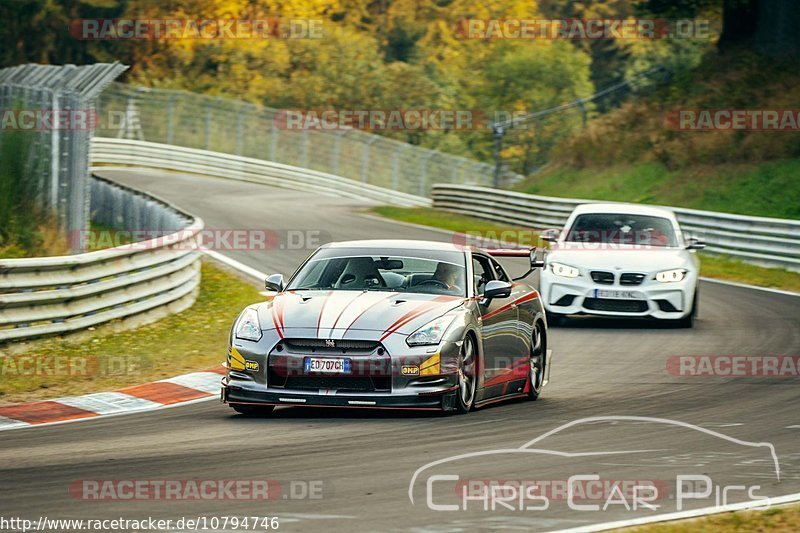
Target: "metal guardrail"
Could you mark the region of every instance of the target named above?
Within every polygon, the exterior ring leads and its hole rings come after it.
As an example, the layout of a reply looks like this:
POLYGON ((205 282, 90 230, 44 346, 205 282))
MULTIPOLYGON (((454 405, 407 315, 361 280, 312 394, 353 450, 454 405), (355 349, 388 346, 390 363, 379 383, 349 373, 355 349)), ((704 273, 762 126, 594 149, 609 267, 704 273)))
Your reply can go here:
POLYGON ((102 323, 164 308, 176 312, 192 304, 196 297, 200 281, 200 263, 195 239, 203 228, 202 220, 181 211, 169 204, 149 195, 118 185, 106 179, 93 178, 91 185, 93 194, 91 208, 97 222, 111 226, 123 221, 125 229, 144 229, 158 231, 158 237, 148 240, 92 252, 68 256, 0 260, 0 343, 47 335, 67 333, 102 323))
MULTIPOLYGON (((493 165, 469 158, 436 151, 356 129, 285 129, 285 112, 241 101, 181 91, 138 87, 114 82, 97 101, 101 117, 108 118, 95 133, 99 137, 112 137, 145 141, 230 154, 304 168, 327 175, 336 175, 361 183, 425 197, 429 196, 431 183, 445 182, 489 186, 492 182, 493 165)), ((509 175, 510 180, 522 177, 509 175)))
POLYGON ((95 137, 92 141, 90 157, 93 165, 129 165, 137 167, 155 168, 278 186, 325 193, 361 199, 369 199, 388 204, 403 206, 431 206, 430 199, 381 187, 318 171, 252 158, 192 148, 187 148, 138 140, 95 137))
MULTIPOLYGON (((765 266, 782 268, 800 272, 800 221, 748 216, 670 207, 676 214, 682 228, 689 233, 706 241, 708 252, 727 255, 749 263, 765 266)), ((562 228, 572 210, 578 205, 596 201, 539 196, 482 187, 444 184, 435 184, 432 189, 433 207, 499 222, 532 228, 562 228)))

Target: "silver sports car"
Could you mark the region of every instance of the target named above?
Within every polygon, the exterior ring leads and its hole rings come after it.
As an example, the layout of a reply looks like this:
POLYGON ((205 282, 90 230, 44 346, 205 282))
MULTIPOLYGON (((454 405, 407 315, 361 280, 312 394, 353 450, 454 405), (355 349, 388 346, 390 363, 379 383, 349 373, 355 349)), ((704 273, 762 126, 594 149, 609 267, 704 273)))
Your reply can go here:
POLYGON ((286 284, 279 273, 266 279, 267 289, 276 293, 267 301, 247 307, 235 321, 231 333, 221 400, 240 413, 255 415, 270 413, 275 406, 329 406, 371 408, 404 408, 466 412, 477 406, 512 397, 537 398, 550 377, 546 321, 539 293, 529 285, 512 280, 493 255, 530 257, 530 267, 523 278, 542 265, 536 258, 535 250, 484 250, 452 244, 422 241, 375 240, 333 243, 322 246, 305 261, 286 284))

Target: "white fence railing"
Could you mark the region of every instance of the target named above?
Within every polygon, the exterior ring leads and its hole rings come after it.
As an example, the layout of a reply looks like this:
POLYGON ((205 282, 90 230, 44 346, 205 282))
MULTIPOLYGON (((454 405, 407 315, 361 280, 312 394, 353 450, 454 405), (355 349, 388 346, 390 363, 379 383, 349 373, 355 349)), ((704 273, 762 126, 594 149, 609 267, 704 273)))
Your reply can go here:
POLYGON ((401 192, 318 171, 252 158, 204 150, 136 140, 96 137, 92 141, 90 158, 93 164, 128 165, 139 167, 163 169, 264 184, 344 196, 361 199, 369 199, 388 204, 403 206, 424 206, 432 204, 430 199, 401 192))
MULTIPOLYGON (((738 215, 681 208, 670 208, 677 216, 682 228, 693 236, 703 239, 707 244, 707 251, 731 256, 753 264, 800 271, 800 221, 738 215)), ((575 206, 593 201, 539 196, 474 186, 435 184, 432 191, 434 207, 503 223, 532 228, 561 228, 575 206)))
POLYGON ((140 221, 135 228, 125 224, 126 229, 147 229, 159 234, 153 239, 86 253, 68 256, 0 260, 0 343, 47 335, 68 333, 113 320, 162 309, 175 312, 192 304, 195 300, 200 280, 200 265, 196 242, 197 235, 203 228, 202 220, 181 212, 170 205, 146 194, 95 178, 92 184, 93 193, 92 210, 99 222, 105 223, 124 220, 124 224, 140 221))

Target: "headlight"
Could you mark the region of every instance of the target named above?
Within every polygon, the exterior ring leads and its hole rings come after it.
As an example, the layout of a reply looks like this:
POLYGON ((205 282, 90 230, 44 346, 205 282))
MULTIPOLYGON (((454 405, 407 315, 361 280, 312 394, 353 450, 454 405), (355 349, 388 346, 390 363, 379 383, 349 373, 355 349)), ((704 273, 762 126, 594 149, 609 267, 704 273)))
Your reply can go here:
POLYGON ((445 332, 454 319, 455 315, 445 315, 426 324, 407 337, 406 342, 409 346, 435 345, 440 343, 445 332))
POLYGON ((660 282, 664 283, 677 282, 682 281, 685 277, 688 271, 684 269, 673 269, 671 270, 663 271, 656 274, 655 279, 660 282))
POLYGON ((243 312, 238 320, 235 330, 235 334, 236 338, 253 341, 259 341, 262 336, 262 332, 259 321, 257 311, 252 308, 248 308, 243 312))
POLYGON ((557 262, 551 262, 550 265, 552 271, 555 275, 564 277, 573 278, 577 277, 581 274, 577 268, 557 262))

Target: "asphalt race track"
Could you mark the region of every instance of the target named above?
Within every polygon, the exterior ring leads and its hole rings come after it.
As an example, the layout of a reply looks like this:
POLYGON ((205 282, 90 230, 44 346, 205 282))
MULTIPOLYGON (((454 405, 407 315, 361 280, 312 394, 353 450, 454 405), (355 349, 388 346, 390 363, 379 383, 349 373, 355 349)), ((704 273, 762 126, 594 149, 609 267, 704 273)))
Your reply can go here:
MULTIPOLYGON (((497 404, 463 416, 341 410, 281 408, 269 419, 247 419, 214 401, 147 413, 0 433, 0 505, 5 516, 76 518, 121 517, 278 516, 281 530, 388 531, 458 531, 507 528, 553 530, 677 511, 674 489, 676 475, 704 475, 718 487, 743 486, 764 497, 800 493, 800 385, 798 378, 754 377, 686 377, 666 371, 670 356, 800 355, 800 297, 703 282, 699 320, 691 331, 644 322, 576 319, 550 332, 549 344, 555 356, 551 382, 540 401, 497 404), (604 510, 572 510, 565 499, 554 494, 547 509, 518 508, 517 502, 486 509, 481 501, 470 501, 466 510, 433 510, 427 505, 460 502, 456 485, 427 477, 432 472, 459 475, 461 480, 516 479, 561 482, 571 476, 596 474, 603 480, 648 480, 670 487, 672 494, 657 499, 658 511, 615 504, 604 510), (257 479, 280 480, 282 490, 275 501, 86 501, 70 495, 69 486, 79 480, 163 479, 202 480, 257 479), (679 426, 655 421, 602 419, 574 426, 537 442, 536 447, 575 455, 509 452, 550 430, 581 418, 611 416, 659 417, 696 426, 679 426), (505 453, 475 456, 423 471, 415 480, 410 501, 408 489, 416 470, 433 461, 456 455, 507 448, 505 453), (743 441, 773 444, 780 464, 780 481, 767 447, 726 440, 699 427, 743 441), (601 451, 623 452, 613 455, 592 455, 601 451)), ((266 228, 281 231, 320 231, 324 239, 398 238, 451 239, 448 235, 366 217, 356 211, 366 205, 358 201, 232 181, 139 171, 107 171, 105 175, 162 197, 203 218, 207 228, 266 228)), ((304 248, 231 252, 227 255, 261 271, 289 274, 310 251, 304 248)), ((683 503, 690 508, 716 505, 715 494, 683 503)), ((735 489, 726 494, 727 503, 748 499, 744 491, 735 489)), ((606 498, 581 501, 603 506, 606 498)))

